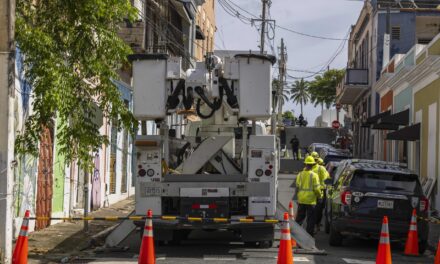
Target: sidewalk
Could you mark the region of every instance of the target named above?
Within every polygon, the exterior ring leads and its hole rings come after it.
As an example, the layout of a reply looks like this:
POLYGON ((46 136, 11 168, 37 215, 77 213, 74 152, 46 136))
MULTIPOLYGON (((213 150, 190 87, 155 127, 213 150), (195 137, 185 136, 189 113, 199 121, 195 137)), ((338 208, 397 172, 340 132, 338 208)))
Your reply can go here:
MULTIPOLYGON (((53 225, 45 229, 31 233, 29 236, 29 263, 59 263, 64 258, 66 259, 71 256, 81 256, 85 257, 87 253, 83 251, 100 245, 103 243, 102 239, 92 237, 107 229, 118 224, 120 222, 102 221, 89 221, 89 233, 83 233, 83 221, 76 221, 74 222, 65 222, 53 225)), ((129 215, 134 209, 134 196, 114 204, 107 208, 102 208, 91 213, 90 216, 99 217, 110 216, 121 217, 129 215)))

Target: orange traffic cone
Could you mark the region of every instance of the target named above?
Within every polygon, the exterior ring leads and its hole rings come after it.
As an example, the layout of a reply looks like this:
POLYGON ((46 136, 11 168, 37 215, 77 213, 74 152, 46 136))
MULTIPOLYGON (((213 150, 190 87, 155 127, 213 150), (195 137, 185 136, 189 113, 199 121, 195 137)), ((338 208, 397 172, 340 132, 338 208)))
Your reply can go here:
POLYGON ((410 225, 410 228, 409 228, 407 240, 405 246, 404 254, 407 255, 418 256, 419 254, 418 240, 417 221, 417 216, 416 209, 413 209, 410 225))
POLYGON ((376 259, 376 264, 392 264, 391 253, 390 244, 390 240, 388 224, 388 220, 387 216, 384 216, 383 221, 380 237, 378 251, 376 259))
POLYGON ((25 214, 17 241, 16 242, 15 248, 13 254, 12 263, 15 264, 26 264, 28 261, 28 234, 29 218, 30 214, 29 210, 26 210, 25 214))
MULTIPOLYGON (((289 218, 294 221, 295 220, 295 216, 294 212, 293 203, 294 202, 290 201, 289 206, 289 218)), ((295 248, 297 247, 297 244, 294 238, 292 236, 291 242, 292 240, 292 247, 295 248)))
POLYGON ((293 259, 292 244, 290 230, 289 219, 289 215, 286 211, 286 213, 284 213, 284 220, 282 224, 281 235, 280 243, 279 248, 277 264, 293 264, 293 259))
POLYGON ((144 231, 141 245, 140 252, 138 260, 138 264, 155 264, 156 262, 154 246, 153 232, 153 228, 152 219, 153 215, 152 210, 148 210, 147 215, 147 219, 146 219, 144 231))
POLYGON ((439 240, 437 247, 437 251, 436 252, 434 264, 440 264, 440 237, 439 240))
POLYGON ((295 220, 295 216, 294 212, 293 203, 294 202, 290 201, 289 206, 289 215, 291 220, 295 220))

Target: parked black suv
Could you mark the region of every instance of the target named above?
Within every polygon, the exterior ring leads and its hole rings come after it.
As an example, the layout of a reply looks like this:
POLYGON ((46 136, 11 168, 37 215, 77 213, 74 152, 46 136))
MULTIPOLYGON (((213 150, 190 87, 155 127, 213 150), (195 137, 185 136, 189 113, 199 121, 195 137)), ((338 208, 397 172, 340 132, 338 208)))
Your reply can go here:
MULTIPOLYGON (((427 199, 424 195, 417 175, 395 163, 367 160, 349 160, 345 162, 345 167, 334 185, 329 187, 328 193, 329 205, 328 218, 330 226, 329 245, 334 246, 340 246, 345 235, 354 235, 375 238, 379 238, 383 216, 388 216, 389 221, 390 239, 395 240, 406 240, 413 208, 415 208, 419 217, 427 218, 429 205, 427 199)), ((418 220, 419 250, 421 254, 426 250, 428 237, 429 227, 427 222, 423 220, 418 220)))
POLYGON ((337 149, 328 149, 324 148, 322 149, 321 149, 319 154, 320 156, 323 160, 325 164, 332 161, 339 161, 352 158, 351 152, 347 150, 337 149))

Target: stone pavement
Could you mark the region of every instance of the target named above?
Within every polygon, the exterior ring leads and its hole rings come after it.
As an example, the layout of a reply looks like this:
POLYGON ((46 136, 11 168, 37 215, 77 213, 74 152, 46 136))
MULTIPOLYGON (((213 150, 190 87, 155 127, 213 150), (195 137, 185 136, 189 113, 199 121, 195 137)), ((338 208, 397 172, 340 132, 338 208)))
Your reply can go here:
MULTIPOLYGON (((61 260, 67 261, 72 256, 87 257, 88 253, 85 249, 92 249, 103 244, 105 237, 105 231, 118 224, 118 222, 100 221, 89 221, 89 233, 83 233, 83 221, 66 222, 55 224, 43 230, 32 232, 29 236, 29 263, 60 263, 61 260), (104 234, 101 236, 98 234, 104 234)), ((129 215, 134 208, 134 196, 114 204, 107 208, 102 208, 91 213, 90 216, 99 217, 109 216, 120 217, 129 215)))

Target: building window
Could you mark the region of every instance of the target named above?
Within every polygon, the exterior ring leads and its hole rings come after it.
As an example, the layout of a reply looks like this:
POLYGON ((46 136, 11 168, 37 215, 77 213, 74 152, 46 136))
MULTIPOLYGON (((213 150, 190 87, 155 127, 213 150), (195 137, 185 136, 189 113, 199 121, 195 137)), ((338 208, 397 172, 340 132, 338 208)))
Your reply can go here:
POLYGON ((429 44, 432 40, 433 39, 418 39, 418 44, 422 44, 425 45, 429 44))
POLYGON ((401 29, 400 26, 393 26, 391 29, 391 39, 394 40, 400 40, 401 29))

